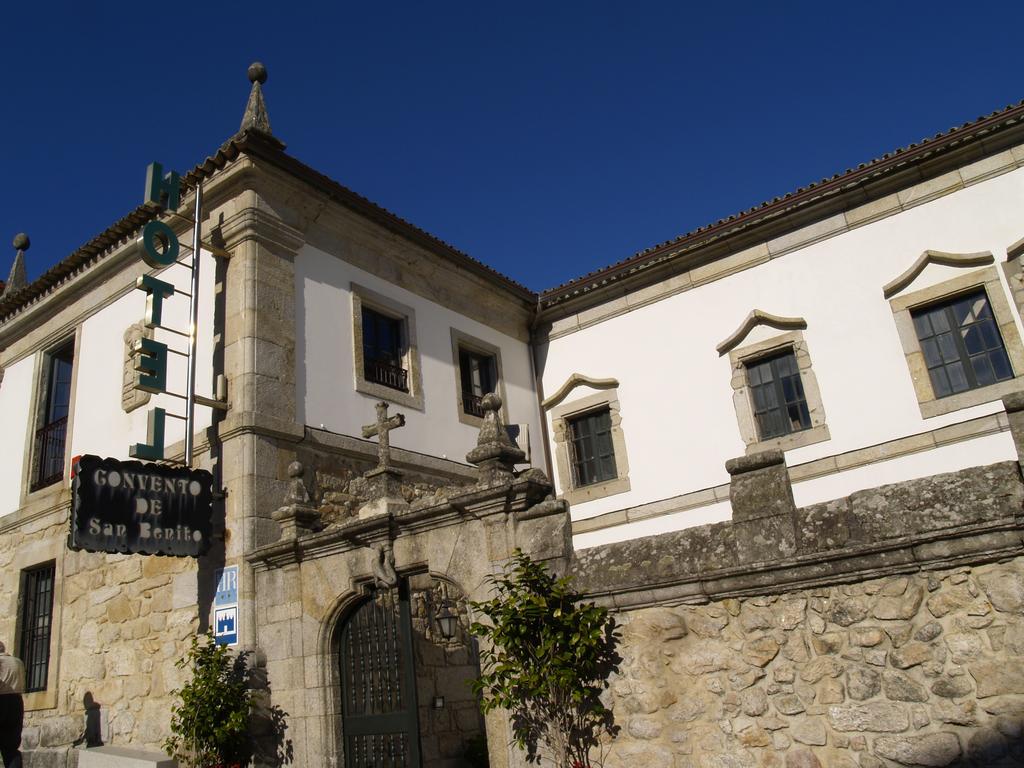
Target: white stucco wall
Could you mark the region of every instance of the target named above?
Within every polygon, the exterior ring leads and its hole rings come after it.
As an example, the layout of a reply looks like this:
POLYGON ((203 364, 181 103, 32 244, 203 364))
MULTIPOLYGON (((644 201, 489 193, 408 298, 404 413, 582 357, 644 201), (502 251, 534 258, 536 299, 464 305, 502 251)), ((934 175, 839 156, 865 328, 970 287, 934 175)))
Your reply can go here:
POLYGON ((0 416, 2 420, 3 438, 0 442, 0 516, 10 514, 19 508, 26 459, 26 441, 29 428, 30 408, 34 367, 33 358, 25 358, 5 369, 0 387, 0 416))
MULTIPOLYGON (((91 454, 128 460, 131 444, 147 441, 147 419, 150 408, 161 407, 167 411, 165 445, 169 448, 184 438, 184 422, 169 415, 184 414, 184 400, 168 395, 154 395, 148 404, 126 414, 122 407, 122 379, 124 367, 124 334, 128 327, 144 318, 146 299, 144 291, 130 290, 127 294, 89 313, 94 294, 83 295, 76 304, 86 315, 77 333, 68 435, 71 456, 91 454)), ((0 411, 3 415, 4 438, 0 443, 0 516, 17 511, 24 496, 27 462, 31 460, 33 418, 43 394, 37 391, 45 382, 35 383, 35 370, 49 347, 36 349, 7 367, 0 388, 0 411)), ((204 254, 201 269, 199 328, 197 352, 197 394, 213 395, 213 327, 215 266, 211 255, 204 254)), ((189 298, 178 294, 164 301, 163 326, 188 331, 189 298)), ((184 394, 186 387, 186 359, 180 355, 168 354, 168 391, 184 394)), ((154 274, 180 290, 190 292, 190 271, 179 264, 154 274)), ((187 339, 157 328, 155 338, 182 352, 187 350, 187 339)), ((196 406, 196 432, 206 429, 212 422, 210 408, 196 406)))
POLYGON ((407 425, 391 435, 392 446, 463 462, 468 451, 476 444, 478 429, 459 421, 456 388, 457 367, 453 364, 451 333, 452 328, 499 348, 509 422, 529 425, 532 464, 543 467, 539 411, 534 391, 528 346, 524 343, 375 276, 308 245, 302 248, 295 260, 296 290, 296 367, 298 419, 309 426, 347 435, 360 436, 362 426, 373 422, 375 397, 355 390, 351 283, 371 290, 414 310, 422 376, 424 410, 393 404, 389 413, 404 413, 407 425))
MULTIPOLYGON (((724 462, 744 453, 733 402, 730 361, 715 350, 755 308, 778 316, 803 317, 808 323, 804 335, 821 394, 831 440, 786 452, 789 466, 871 446, 1003 410, 999 400, 932 418, 922 418, 883 285, 904 272, 927 249, 957 253, 992 252, 997 266, 1006 259, 1006 248, 1024 235, 1024 170, 1016 170, 884 219, 832 237, 735 274, 683 292, 551 341, 542 375, 545 394, 556 392, 574 371, 595 378, 616 378, 632 486, 628 492, 573 506, 573 519, 584 519, 729 482, 724 462)), ((1004 433, 886 462, 795 484, 798 504, 836 498, 865 487, 1017 457, 1009 436, 1004 433)), ((706 522, 707 512, 697 509, 644 522, 644 534, 706 522)), ((915 290, 967 273, 967 269, 930 265, 907 290, 915 290)), ((740 344, 779 335, 784 332, 761 326, 740 344)), ((591 393, 583 386, 573 391, 566 403, 591 393)))
MULTIPOLYGON (((80 347, 76 352, 77 377, 71 438, 72 455, 91 454, 127 460, 130 445, 147 442, 147 413, 154 407, 164 408, 168 414, 165 424, 165 447, 184 440, 184 422, 171 416, 185 414, 185 400, 166 394, 152 396, 148 404, 125 414, 121 406, 123 362, 124 358, 123 334, 130 325, 143 319, 146 300, 144 291, 134 290, 91 316, 82 325, 80 347)), ((198 326, 196 390, 199 395, 212 396, 213 313, 214 266, 212 257, 205 255, 200 270, 200 309, 198 326)), ((178 293, 164 301, 163 326, 182 331, 188 330, 189 298, 178 293)), ((184 394, 187 382, 185 356, 168 354, 167 388, 169 392, 184 394)), ((186 293, 190 291, 190 272, 178 264, 156 275, 186 293)), ((156 329, 155 339, 182 353, 187 350, 187 339, 162 329, 156 329)), ((195 410, 195 433, 211 425, 211 410, 198 405, 195 410)))

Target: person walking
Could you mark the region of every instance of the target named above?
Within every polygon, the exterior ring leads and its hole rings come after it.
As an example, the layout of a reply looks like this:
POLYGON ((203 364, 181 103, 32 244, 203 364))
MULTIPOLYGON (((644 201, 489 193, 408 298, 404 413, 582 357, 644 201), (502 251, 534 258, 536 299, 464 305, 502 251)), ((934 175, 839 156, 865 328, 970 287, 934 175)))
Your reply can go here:
POLYGON ((22 758, 20 750, 24 712, 22 696, 25 682, 25 668, 21 660, 7 653, 4 644, 0 641, 0 752, 5 768, 22 768, 22 758))

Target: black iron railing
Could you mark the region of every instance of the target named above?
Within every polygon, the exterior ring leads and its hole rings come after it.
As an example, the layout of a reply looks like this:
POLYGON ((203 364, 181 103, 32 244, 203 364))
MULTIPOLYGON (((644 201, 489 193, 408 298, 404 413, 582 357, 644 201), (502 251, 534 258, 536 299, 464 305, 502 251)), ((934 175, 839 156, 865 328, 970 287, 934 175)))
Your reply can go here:
POLYGON ((364 376, 367 381, 401 391, 408 392, 408 373, 406 369, 379 361, 366 361, 364 365, 364 376))
POLYGON ((463 407, 464 413, 482 418, 485 412, 482 406, 482 397, 471 394, 464 394, 462 398, 463 402, 463 407))
POLYGON ((30 485, 30 490, 34 491, 62 480, 64 473, 64 460, 67 423, 67 416, 38 429, 36 433, 34 457, 35 461, 32 481, 30 485))

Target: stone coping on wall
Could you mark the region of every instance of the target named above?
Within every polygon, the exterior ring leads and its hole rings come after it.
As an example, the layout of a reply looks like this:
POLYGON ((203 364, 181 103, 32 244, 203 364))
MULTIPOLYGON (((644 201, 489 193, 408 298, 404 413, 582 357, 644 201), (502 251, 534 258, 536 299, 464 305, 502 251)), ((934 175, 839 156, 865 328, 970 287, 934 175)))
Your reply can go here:
POLYGON ((795 533, 795 553, 783 558, 768 540, 760 550, 741 559, 738 553, 736 523, 719 523, 597 547, 575 553, 570 569, 578 590, 602 603, 623 607, 670 603, 692 603, 739 595, 765 594, 893 574, 1011 557, 1024 552, 1024 487, 1018 462, 1003 462, 857 492, 841 499, 797 509, 792 516, 795 533))

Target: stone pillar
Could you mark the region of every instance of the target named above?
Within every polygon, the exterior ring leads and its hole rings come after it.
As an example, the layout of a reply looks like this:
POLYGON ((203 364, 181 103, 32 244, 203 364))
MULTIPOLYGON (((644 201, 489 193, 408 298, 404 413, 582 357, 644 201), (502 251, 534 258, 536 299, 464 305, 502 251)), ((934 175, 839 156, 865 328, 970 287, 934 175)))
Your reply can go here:
POLYGON ((728 460, 725 467, 731 476, 730 487, 733 528, 739 558, 742 563, 766 561, 794 555, 796 550, 794 519, 796 508, 783 451, 770 450, 728 460))
POLYGON ((1003 397, 1002 402, 1007 415, 1010 430, 1018 456, 1018 464, 1024 459, 1024 392, 1014 392, 1003 397))
POLYGON ((288 488, 281 474, 280 443, 302 439, 303 427, 296 424, 294 260, 303 241, 300 233, 283 222, 254 190, 248 188, 211 213, 214 227, 230 254, 222 290, 225 296, 223 337, 224 365, 231 408, 217 430, 222 447, 223 481, 226 490, 226 564, 239 564, 239 641, 242 648, 252 648, 256 642, 254 573, 243 556, 258 546, 276 539, 280 530, 271 515, 288 488))

